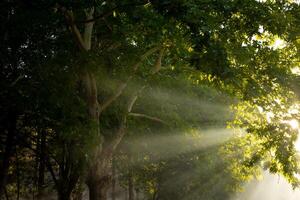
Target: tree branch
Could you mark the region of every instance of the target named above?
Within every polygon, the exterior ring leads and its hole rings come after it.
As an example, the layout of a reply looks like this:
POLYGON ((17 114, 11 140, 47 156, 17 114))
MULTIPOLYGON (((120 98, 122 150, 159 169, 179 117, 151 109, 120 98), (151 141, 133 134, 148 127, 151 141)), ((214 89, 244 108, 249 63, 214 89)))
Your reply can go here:
POLYGON ((133 96, 129 102, 128 106, 127 111, 129 114, 132 110, 133 106, 137 100, 140 93, 144 90, 146 86, 144 86, 140 88, 136 93, 137 94, 133 96))
POLYGON ((155 46, 157 47, 154 47, 145 52, 143 55, 141 55, 138 61, 133 67, 133 71, 132 75, 129 76, 127 80, 118 87, 116 93, 114 94, 105 101, 100 107, 100 113, 102 112, 114 102, 123 92, 127 87, 129 82, 133 77, 134 74, 137 70, 140 64, 149 56, 159 50, 159 46, 155 46))
MULTIPOLYGON (((138 98, 138 95, 143 91, 146 86, 144 84, 129 101, 127 107, 127 112, 124 116, 123 120, 122 120, 119 128, 115 136, 110 143, 103 151, 104 154, 112 154, 120 143, 126 132, 125 130, 126 128, 127 117, 130 116, 145 118, 153 121, 161 123, 165 125, 169 126, 169 124, 162 120, 156 117, 149 116, 144 114, 136 113, 131 112, 134 104, 135 104, 138 98)), ((110 105, 110 104, 120 96, 127 86, 128 81, 134 76, 132 74, 124 84, 119 87, 119 89, 116 94, 111 97, 108 102, 104 104, 104 109, 102 107, 102 111, 110 105)), ((133 69, 135 74, 137 70, 139 65, 150 55, 159 50, 159 46, 153 48, 151 48, 140 57, 139 61, 135 64, 133 69)), ((161 64, 161 60, 164 52, 164 50, 160 50, 159 56, 157 60, 159 60, 159 64, 161 64)), ((156 70, 151 73, 153 74, 157 73, 160 69, 160 65, 158 69, 155 65, 156 70)))
MULTIPOLYGON (((91 48, 91 44, 92 34, 94 22, 88 22, 90 23, 85 23, 85 27, 83 37, 84 45, 86 50, 90 50, 91 48)), ((94 14, 94 8, 89 8, 91 9, 87 9, 85 10, 86 18, 87 20, 92 19, 94 14)))
POLYGON ((138 69, 139 65, 149 56, 157 51, 162 47, 160 46, 156 46, 150 49, 141 56, 140 57, 138 61, 134 66, 133 68, 134 72, 138 69))
POLYGON ((156 74, 161 68, 161 63, 162 59, 165 49, 163 48, 161 48, 159 52, 159 54, 155 64, 152 70, 152 74, 156 74))
POLYGON ((69 26, 71 32, 74 37, 77 44, 81 50, 87 50, 86 47, 85 42, 78 28, 75 23, 74 16, 72 10, 67 10, 66 8, 59 5, 57 5, 57 9, 59 9, 61 11, 65 18, 67 23, 69 26))
POLYGON ((90 21, 88 20, 92 20, 94 15, 94 7, 85 9, 86 22, 84 26, 84 29, 83 36, 80 32, 76 24, 73 12, 72 10, 69 10, 65 7, 58 4, 56 4, 55 8, 57 11, 57 9, 61 11, 61 12, 64 16, 71 32, 73 35, 77 44, 81 50, 87 51, 91 49, 91 43, 92 33, 93 29, 94 21, 90 21))
POLYGON ((113 153, 114 151, 117 147, 121 141, 124 136, 126 132, 125 130, 126 126, 127 118, 128 114, 131 112, 132 108, 138 97, 138 96, 140 93, 145 87, 142 87, 135 95, 131 97, 128 103, 127 108, 127 112, 124 116, 120 124, 120 126, 115 135, 115 136, 110 143, 104 150, 105 155, 106 154, 113 153))
POLYGON ((145 114, 130 112, 132 113, 127 114, 130 116, 143 118, 151 120, 157 122, 164 124, 169 126, 169 124, 161 119, 156 117, 153 117, 145 114))
POLYGON ((116 93, 114 94, 103 103, 100 107, 100 113, 102 112, 116 100, 123 92, 127 86, 128 82, 130 81, 128 79, 126 82, 121 84, 117 89, 116 93))
POLYGON ((45 159, 44 157, 46 165, 48 169, 48 170, 50 173, 54 182, 56 188, 59 188, 59 184, 54 172, 48 156, 45 156, 45 159))

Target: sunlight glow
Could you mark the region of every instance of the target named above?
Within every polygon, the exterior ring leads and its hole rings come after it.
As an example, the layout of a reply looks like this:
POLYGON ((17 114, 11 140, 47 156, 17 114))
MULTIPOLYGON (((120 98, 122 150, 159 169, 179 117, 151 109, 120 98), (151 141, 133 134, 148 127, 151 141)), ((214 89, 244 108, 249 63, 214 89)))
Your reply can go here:
POLYGON ((298 114, 299 112, 300 111, 296 108, 292 108, 294 109, 289 109, 288 112, 290 114, 298 114))
POLYGON ((299 4, 300 4, 300 0, 293 0, 294 3, 299 4))
POLYGON ((258 31, 259 34, 254 34, 251 38, 251 42, 256 41, 260 43, 261 45, 265 45, 274 50, 281 49, 285 48, 287 45, 286 41, 282 39, 277 35, 274 35, 269 32, 270 31, 264 30, 264 27, 260 25, 257 31, 258 31))
POLYGON ((299 173, 295 173, 294 176, 298 179, 300 179, 300 174, 299 173))
POLYGON ((300 68, 299 67, 295 67, 291 69, 291 71, 293 74, 300 75, 300 68))
POLYGON ((281 49, 285 47, 286 46, 286 42, 283 40, 279 38, 276 38, 272 45, 270 46, 274 49, 281 49))
MULTIPOLYGON (((300 138, 298 133, 298 138, 295 143, 294 145, 295 147, 296 151, 300 152, 300 138)), ((299 176, 299 178, 300 178, 300 177, 299 176)))
POLYGON ((271 123, 272 122, 272 118, 274 118, 274 113, 272 112, 267 112, 266 115, 266 119, 268 123, 271 123))
POLYGON ((297 120, 293 119, 289 121, 286 122, 294 129, 298 129, 299 128, 299 124, 297 120))
POLYGON ((234 137, 236 133, 239 129, 236 130, 224 128, 212 128, 210 129, 196 129, 190 130, 185 133, 180 132, 176 133, 176 132, 165 133, 157 136, 149 135, 139 136, 141 137, 128 138, 127 142, 130 144, 131 151, 140 152, 145 152, 149 151, 153 155, 159 155, 156 159, 166 159, 173 158, 181 154, 185 154, 190 153, 222 144, 234 137))
MULTIPOLYGON (((298 132, 298 137, 295 143, 294 142, 294 146, 297 152, 300 152, 300 137, 299 122, 295 119, 291 119, 293 120, 286 121, 284 122, 291 126, 291 128, 296 130, 297 128, 298 132)), ((297 110, 297 114, 298 113, 298 109, 296 109, 295 111, 294 109, 291 111, 296 112, 296 110, 297 110)))
MULTIPOLYGON (((293 3, 300 4, 300 0, 289 0, 290 3, 293 3)), ((261 3, 265 3, 268 1, 266 0, 256 0, 257 2, 261 3)))
POLYGON ((275 175, 270 173, 264 170, 263 175, 263 179, 260 181, 254 180, 250 183, 246 185, 245 186, 245 191, 236 195, 238 196, 232 199, 234 200, 299 200, 300 198, 300 190, 296 189, 294 190, 290 184, 281 176, 275 175))

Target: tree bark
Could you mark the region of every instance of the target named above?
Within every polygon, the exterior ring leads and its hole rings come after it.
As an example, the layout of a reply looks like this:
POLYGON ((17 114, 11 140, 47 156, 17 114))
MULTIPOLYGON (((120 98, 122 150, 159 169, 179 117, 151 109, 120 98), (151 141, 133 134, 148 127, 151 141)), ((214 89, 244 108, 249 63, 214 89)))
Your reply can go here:
POLYGON ((89 180, 87 183, 89 190, 89 199, 92 200, 106 200, 107 198, 107 192, 109 188, 111 180, 111 176, 109 175, 105 176, 103 176, 99 178, 99 176, 89 180))
POLYGON ((71 195, 72 195, 72 200, 82 200, 83 198, 84 188, 85 190, 84 186, 84 182, 81 180, 79 180, 76 186, 71 195))

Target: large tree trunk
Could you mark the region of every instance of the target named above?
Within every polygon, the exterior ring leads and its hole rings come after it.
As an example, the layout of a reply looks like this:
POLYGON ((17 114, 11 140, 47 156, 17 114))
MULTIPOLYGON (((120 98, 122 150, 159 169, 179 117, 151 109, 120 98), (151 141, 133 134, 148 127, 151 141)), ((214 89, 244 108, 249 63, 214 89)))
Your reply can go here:
MULTIPOLYGON (((92 200, 106 200, 107 198, 108 189, 109 189, 111 182, 111 178, 112 178, 110 173, 108 173, 109 169, 108 164, 110 163, 106 163, 105 166, 106 167, 98 167, 93 170, 95 170, 94 172, 98 171, 98 175, 97 173, 93 173, 89 175, 87 181, 87 185, 89 189, 89 199, 92 200)), ((103 162, 100 164, 104 164, 103 162)))
POLYGON ((89 189, 89 194, 90 200, 106 200, 109 187, 110 187, 112 179, 111 169, 112 163, 112 152, 110 151, 106 151, 109 149, 104 149, 99 156, 99 159, 96 160, 91 167, 88 174, 86 182, 89 189))
MULTIPOLYGON (((87 182, 89 189, 90 196, 90 200, 106 200, 107 196, 107 191, 110 185, 112 177, 111 173, 113 153, 120 143, 125 134, 125 128, 127 119, 127 115, 125 114, 120 124, 119 128, 115 134, 113 139, 107 143, 104 147, 100 149, 95 149, 97 150, 93 161, 88 173, 87 182)), ((131 112, 132 107, 137 99, 135 94, 129 101, 128 104, 128 112, 131 112)))
MULTIPOLYGON (((87 71, 83 71, 82 78, 83 85, 83 89, 85 94, 85 100, 88 107, 88 111, 90 119, 95 125, 95 130, 89 130, 91 131, 95 131, 96 138, 98 145, 94 150, 92 154, 92 160, 89 165, 88 174, 86 182, 89 189, 89 194, 90 200, 105 200, 107 196, 107 192, 109 185, 110 176, 107 175, 109 170, 108 165, 109 160, 105 159, 102 159, 102 145, 103 141, 100 132, 99 122, 100 112, 100 108, 98 100, 98 93, 96 80, 93 73, 87 71), (101 160, 101 163, 98 161, 101 160)), ((90 22, 85 24, 84 31, 83 35, 78 35, 77 38, 82 38, 81 43, 84 51, 90 51, 91 47, 92 34, 94 22, 90 22)), ((86 20, 93 20, 94 8, 86 10, 86 20)))
POLYGON ((108 187, 108 183, 107 178, 104 171, 107 171, 106 163, 103 163, 109 161, 105 161, 101 158, 102 146, 102 139, 100 134, 99 125, 99 107, 97 97, 97 91, 96 82, 93 76, 93 74, 87 73, 84 77, 85 84, 86 100, 88 107, 89 115, 90 119, 94 122, 96 130, 89 130, 92 131, 96 131, 95 136, 96 134, 96 140, 98 140, 97 145, 92 153, 91 157, 91 161, 89 164, 88 172, 88 176, 86 181, 89 189, 89 194, 90 200, 105 200, 108 187), (102 160, 100 164, 100 159, 102 160))
POLYGON ((111 178, 109 174, 108 176, 96 177, 92 180, 89 180, 87 184, 89 189, 89 199, 92 200, 106 200, 107 198, 107 192, 109 188, 111 180, 111 178))

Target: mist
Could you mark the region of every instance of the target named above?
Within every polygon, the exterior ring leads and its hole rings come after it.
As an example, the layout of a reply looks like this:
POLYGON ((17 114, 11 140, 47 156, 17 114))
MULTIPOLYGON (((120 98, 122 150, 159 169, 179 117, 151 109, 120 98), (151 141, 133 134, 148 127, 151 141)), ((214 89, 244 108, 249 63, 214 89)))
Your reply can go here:
POLYGON ((265 171, 264 170, 263 175, 261 180, 254 180, 244 186, 244 191, 235 195, 235 197, 232 197, 232 200, 287 200, 298 200, 300 197, 300 191, 298 188, 294 189, 292 187, 285 179, 285 178, 279 175, 270 174, 269 172, 265 171))

